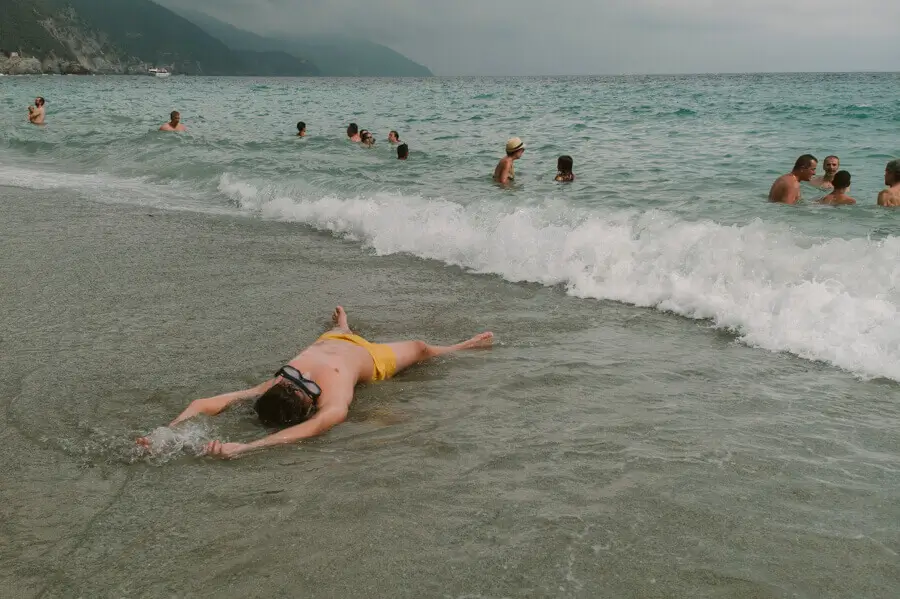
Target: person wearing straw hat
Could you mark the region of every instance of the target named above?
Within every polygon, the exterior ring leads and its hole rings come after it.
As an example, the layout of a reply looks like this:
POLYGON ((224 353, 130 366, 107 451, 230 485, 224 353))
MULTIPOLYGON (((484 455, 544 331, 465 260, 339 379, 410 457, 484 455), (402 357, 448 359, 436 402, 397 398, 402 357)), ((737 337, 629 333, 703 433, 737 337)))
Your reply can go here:
POLYGON ((522 157, 525 150, 525 145, 520 138, 514 137, 509 139, 506 145, 506 156, 500 160, 495 169, 493 176, 494 181, 502 184, 506 184, 515 179, 514 161, 522 157))

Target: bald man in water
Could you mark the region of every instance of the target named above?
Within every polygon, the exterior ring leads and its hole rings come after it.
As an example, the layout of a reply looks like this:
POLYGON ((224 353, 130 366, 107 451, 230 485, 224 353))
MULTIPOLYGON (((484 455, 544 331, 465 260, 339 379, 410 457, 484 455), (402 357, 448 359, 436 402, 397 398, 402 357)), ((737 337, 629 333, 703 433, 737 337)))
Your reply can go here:
POLYGON ((818 188, 825 190, 834 189, 833 180, 836 174, 840 169, 840 161, 838 157, 833 155, 831 155, 824 158, 823 165, 824 172, 822 176, 815 176, 810 180, 810 184, 818 188))
MULTIPOLYGON (((228 459, 249 451, 277 445, 293 443, 322 434, 346 419, 356 386, 361 383, 384 380, 412 365, 443 355, 463 350, 491 347, 494 333, 485 332, 460 343, 449 346, 434 346, 421 341, 406 341, 383 344, 374 344, 351 332, 345 310, 338 305, 333 314, 334 328, 279 369, 273 377, 250 389, 193 401, 170 425, 175 425, 199 414, 216 415, 237 402, 255 400, 254 409, 264 425, 284 429, 249 444, 211 441, 205 449, 206 455, 228 459)), ((142 436, 136 443, 151 448, 151 439, 142 436)))

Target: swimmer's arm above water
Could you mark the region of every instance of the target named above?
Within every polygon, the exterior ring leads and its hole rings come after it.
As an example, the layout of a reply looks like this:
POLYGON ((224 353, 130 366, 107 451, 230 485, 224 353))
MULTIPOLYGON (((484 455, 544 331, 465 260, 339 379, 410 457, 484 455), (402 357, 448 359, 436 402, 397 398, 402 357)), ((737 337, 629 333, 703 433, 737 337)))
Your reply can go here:
POLYGON ((300 424, 285 429, 253 442, 245 444, 237 443, 223 443, 219 441, 214 441, 208 444, 205 451, 205 455, 226 459, 232 458, 249 451, 279 445, 294 443, 323 434, 346 419, 348 412, 348 408, 353 396, 353 392, 351 388, 348 392, 337 394, 332 393, 329 398, 323 393, 319 400, 321 407, 312 418, 300 424))
POLYGON ((268 390, 274 383, 276 379, 271 379, 267 381, 249 389, 233 392, 212 397, 194 400, 177 418, 170 423, 170 427, 200 414, 203 414, 211 416, 219 414, 232 404, 241 401, 256 399, 268 390))

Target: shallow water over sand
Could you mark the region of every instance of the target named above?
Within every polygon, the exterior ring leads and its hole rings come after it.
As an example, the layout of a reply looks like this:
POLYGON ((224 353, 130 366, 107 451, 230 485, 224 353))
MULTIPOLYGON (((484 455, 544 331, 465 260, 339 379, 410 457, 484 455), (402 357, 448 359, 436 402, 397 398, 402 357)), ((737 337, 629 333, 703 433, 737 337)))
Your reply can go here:
POLYGON ((24 98, 38 82, 57 111, 42 133, 5 120, 0 145, 0 311, 4 316, 0 344, 0 595, 15 597, 195 596, 426 597, 894 597, 900 580, 900 458, 897 362, 896 214, 863 206, 849 210, 772 207, 758 197, 799 150, 828 148, 828 128, 858 94, 860 131, 838 150, 860 182, 859 200, 877 190, 894 100, 883 95, 896 79, 817 80, 636 78, 597 84, 528 80, 436 80, 425 82, 370 82, 368 94, 357 93, 351 82, 172 79, 170 85, 139 79, 14 79, 24 98), (247 407, 158 435, 169 443, 152 457, 135 453, 132 439, 170 421, 191 399, 255 384, 323 331, 339 302, 361 334, 383 341, 417 337, 449 343, 490 328, 499 338, 495 349, 448 357, 359 391, 348 421, 320 440, 220 463, 195 456, 208 439, 250 440, 264 433, 247 407), (517 192, 499 191, 483 181, 508 130, 531 142, 517 192), (227 99, 185 113, 191 135, 161 138, 142 113, 214 96, 227 99), (300 148, 280 124, 275 106, 336 129, 300 148), (355 106, 360 124, 382 132, 374 151, 342 145, 339 119, 355 106), (555 154, 572 147, 580 180, 570 188, 550 184, 555 154), (390 126, 410 138, 414 161, 398 166, 381 138, 390 126), (706 112, 757 93, 740 123, 706 112), (752 127, 784 127, 797 123, 789 148, 752 127), (700 159, 724 146, 734 148, 736 169, 700 159), (508 98, 523 100, 522 115, 501 116, 508 98), (770 101, 786 80, 798 97, 770 101), (694 153, 681 153, 674 132, 689 136, 694 153), (812 101, 822 84, 838 97, 812 101), (108 101, 98 114, 87 109, 103 93, 108 101), (640 92, 656 94, 643 115, 640 92))

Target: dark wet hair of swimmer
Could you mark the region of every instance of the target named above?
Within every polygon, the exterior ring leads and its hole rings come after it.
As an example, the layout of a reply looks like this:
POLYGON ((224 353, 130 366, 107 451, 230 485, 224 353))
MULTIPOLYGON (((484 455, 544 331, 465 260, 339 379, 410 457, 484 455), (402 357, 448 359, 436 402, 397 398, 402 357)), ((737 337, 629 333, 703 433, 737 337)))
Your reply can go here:
POLYGON ((567 174, 572 172, 573 168, 574 162, 571 156, 563 155, 558 158, 558 162, 557 169, 561 174, 567 174))
POLYGON ((42 97, 37 97, 35 101, 36 106, 40 107, 44 106, 46 100, 42 97))
POLYGON ((812 167, 813 163, 817 163, 818 161, 816 157, 810 154, 806 154, 799 157, 796 161, 793 170, 798 171, 804 170, 812 167))
POLYGON ((833 188, 836 190, 839 189, 846 189, 850 187, 851 183, 851 174, 845 170, 841 170, 836 173, 832 181, 833 188))
POLYGON ((254 408, 262 424, 267 427, 274 428, 284 428, 299 424, 309 419, 314 413, 316 409, 316 401, 288 380, 284 379, 282 381, 274 385, 255 401, 254 408))
POLYGON ((406 160, 408 157, 409 149, 407 144, 403 143, 397 147, 397 155, 399 160, 406 160))
POLYGON ((297 123, 297 127, 298 133, 302 135, 305 131, 306 130, 306 126, 305 122, 301 121, 297 123))
POLYGON ((347 136, 349 137, 353 137, 353 136, 358 134, 359 133, 359 129, 357 124, 356 123, 352 123, 348 126, 347 131, 347 136))

